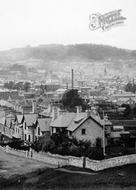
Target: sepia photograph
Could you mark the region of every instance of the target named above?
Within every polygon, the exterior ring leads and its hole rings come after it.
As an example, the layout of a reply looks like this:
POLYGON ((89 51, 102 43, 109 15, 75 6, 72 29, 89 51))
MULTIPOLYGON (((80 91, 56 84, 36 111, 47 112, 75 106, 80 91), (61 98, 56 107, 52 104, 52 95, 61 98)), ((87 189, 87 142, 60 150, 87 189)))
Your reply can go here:
POLYGON ((136 21, 136 0, 0 0, 0 190, 112 190, 136 190, 136 21))

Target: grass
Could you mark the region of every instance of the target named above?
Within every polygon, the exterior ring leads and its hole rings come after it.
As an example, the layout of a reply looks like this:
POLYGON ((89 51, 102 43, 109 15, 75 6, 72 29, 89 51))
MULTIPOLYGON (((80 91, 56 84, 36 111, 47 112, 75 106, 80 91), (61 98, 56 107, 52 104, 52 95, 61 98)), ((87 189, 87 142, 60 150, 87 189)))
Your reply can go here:
MULTIPOLYGON (((136 165, 132 164, 134 165, 128 165, 114 168, 105 170, 100 172, 97 172, 96 175, 86 175, 82 174, 68 173, 61 171, 58 170, 60 169, 50 169, 52 168, 44 169, 40 169, 34 172, 26 174, 27 175, 15 175, 5 180, 2 176, 0 179, 0 189, 17 189, 21 190, 34 189, 32 190, 39 189, 54 189, 58 190, 65 189, 90 189, 95 190, 99 189, 104 190, 111 189, 109 190, 116 189, 118 190, 123 189, 136 189, 136 165)), ((75 171, 75 170, 79 171, 79 168, 72 168, 70 169, 75 171)), ((81 171, 89 171, 85 169, 81 171)))

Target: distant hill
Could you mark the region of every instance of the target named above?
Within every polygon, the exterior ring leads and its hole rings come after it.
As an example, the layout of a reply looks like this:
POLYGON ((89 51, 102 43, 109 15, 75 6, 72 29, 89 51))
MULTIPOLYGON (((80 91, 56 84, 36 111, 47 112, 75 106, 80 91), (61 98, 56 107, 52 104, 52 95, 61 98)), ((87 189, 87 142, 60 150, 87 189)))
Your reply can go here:
POLYGON ((86 59, 90 60, 91 59, 98 60, 102 60, 106 59, 110 57, 117 57, 117 58, 121 57, 121 58, 125 56, 125 57, 129 57, 131 56, 136 58, 136 51, 121 49, 115 47, 102 45, 88 44, 83 44, 69 45, 63 46, 65 45, 61 45, 57 44, 59 45, 43 45, 35 47, 30 47, 32 46, 22 48, 18 48, 5 51, 0 51, 0 60, 16 60, 34 58, 38 59, 53 60, 57 60, 70 59, 75 57, 79 57, 82 59, 86 59))
POLYGON ((19 48, 13 49, 5 51, 0 51, 0 65, 4 64, 6 65, 13 64, 17 63, 26 65, 29 64, 29 66, 37 63, 42 66, 45 62, 46 63, 54 61, 58 62, 73 61, 82 61, 86 62, 93 61, 106 61, 110 60, 112 63, 112 61, 121 60, 126 62, 127 59, 127 61, 131 60, 131 63, 136 61, 136 51, 127 50, 109 46, 104 45, 86 44, 65 45, 55 44, 53 44, 49 45, 42 45, 35 47, 27 46, 29 47, 19 48))

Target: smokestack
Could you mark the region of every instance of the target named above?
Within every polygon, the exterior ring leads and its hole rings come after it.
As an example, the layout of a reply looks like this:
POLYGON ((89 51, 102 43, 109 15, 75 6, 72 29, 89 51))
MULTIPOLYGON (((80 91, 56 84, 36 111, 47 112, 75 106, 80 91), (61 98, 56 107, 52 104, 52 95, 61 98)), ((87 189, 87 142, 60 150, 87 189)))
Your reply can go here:
POLYGON ((72 84, 71 85, 73 86, 71 86, 73 90, 74 86, 74 72, 72 68, 72 84))

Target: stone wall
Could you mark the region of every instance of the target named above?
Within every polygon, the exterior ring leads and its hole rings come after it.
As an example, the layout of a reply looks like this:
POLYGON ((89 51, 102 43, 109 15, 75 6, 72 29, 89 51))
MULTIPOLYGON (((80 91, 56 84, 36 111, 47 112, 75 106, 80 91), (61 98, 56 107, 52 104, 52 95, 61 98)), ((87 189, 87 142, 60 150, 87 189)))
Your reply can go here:
POLYGON ((132 164, 136 163, 136 154, 131 154, 133 155, 122 156, 113 158, 107 159, 101 161, 97 161, 91 160, 87 158, 86 161, 86 168, 93 169, 91 170, 98 171, 110 168, 124 165, 128 164, 132 164))
POLYGON ((36 160, 44 162, 51 165, 57 165, 55 166, 59 167, 66 165, 69 165, 69 162, 68 157, 66 157, 59 155, 55 155, 48 153, 44 153, 42 152, 38 153, 34 151, 33 153, 33 157, 32 158, 36 160))
POLYGON ((14 155, 27 158, 28 159, 32 159, 43 162, 50 165, 50 166, 57 167, 65 166, 67 165, 79 167, 83 167, 83 165, 87 168, 92 170, 94 171, 98 171, 110 168, 124 165, 128 164, 132 164, 136 163, 136 154, 129 155, 125 156, 123 156, 107 159, 100 161, 92 160, 88 158, 84 159, 83 157, 63 156, 55 154, 40 152, 38 153, 33 150, 29 152, 28 151, 16 150, 11 148, 7 146, 5 147, 1 147, 0 145, 0 148, 1 150, 14 155))
POLYGON ((79 167, 83 167, 83 157, 78 157, 68 156, 68 159, 69 163, 68 161, 69 165, 79 167))
POLYGON ((10 146, 2 147, 0 145, 0 149, 10 154, 11 154, 22 157, 26 157, 26 151, 20 150, 16 150, 9 147, 10 146))

